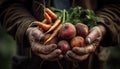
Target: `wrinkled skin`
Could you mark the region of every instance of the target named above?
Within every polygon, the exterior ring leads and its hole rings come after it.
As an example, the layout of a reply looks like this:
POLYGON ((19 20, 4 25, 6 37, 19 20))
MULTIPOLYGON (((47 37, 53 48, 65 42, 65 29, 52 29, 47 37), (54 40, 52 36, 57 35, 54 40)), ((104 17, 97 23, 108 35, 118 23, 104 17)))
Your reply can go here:
POLYGON ((56 44, 44 45, 40 43, 41 38, 45 35, 38 29, 40 28, 34 27, 29 27, 26 32, 27 35, 31 46, 31 48, 34 54, 35 54, 44 60, 54 61, 57 60, 61 59, 63 56, 61 53, 61 50, 59 49, 57 49, 57 45, 56 44))
POLYGON ((91 53, 95 52, 96 48, 99 44, 102 38, 106 31, 105 27, 101 25, 100 25, 93 27, 89 32, 89 33, 85 40, 87 44, 87 46, 81 47, 75 47, 71 50, 67 51, 66 56, 65 54, 66 59, 67 59, 74 62, 81 61, 82 61, 88 58, 91 53))

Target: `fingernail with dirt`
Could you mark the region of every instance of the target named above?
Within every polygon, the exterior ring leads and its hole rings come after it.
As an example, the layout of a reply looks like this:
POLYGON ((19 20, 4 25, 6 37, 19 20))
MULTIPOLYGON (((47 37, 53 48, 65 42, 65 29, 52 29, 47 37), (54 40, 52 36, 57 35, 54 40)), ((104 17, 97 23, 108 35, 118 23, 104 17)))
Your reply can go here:
POLYGON ((60 54, 62 52, 59 48, 56 53, 56 54, 60 54))
POLYGON ((89 45, 91 42, 91 40, 89 36, 87 39, 86 37, 86 41, 89 45))

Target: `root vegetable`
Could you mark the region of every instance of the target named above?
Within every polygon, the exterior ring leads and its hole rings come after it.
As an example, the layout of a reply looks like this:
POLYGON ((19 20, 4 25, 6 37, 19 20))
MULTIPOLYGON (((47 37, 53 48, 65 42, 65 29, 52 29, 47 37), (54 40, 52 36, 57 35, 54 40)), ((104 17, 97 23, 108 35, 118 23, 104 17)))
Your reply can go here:
POLYGON ((43 44, 45 44, 51 40, 56 36, 57 36, 58 33, 62 26, 62 24, 61 24, 55 29, 57 30, 54 30, 49 39, 47 39, 45 43, 43 44))
POLYGON ((33 22, 33 24, 38 26, 44 30, 47 31, 49 28, 50 30, 51 25, 46 24, 38 21, 34 21, 36 22, 33 22))
POLYGON ((70 47, 69 43, 65 40, 62 40, 57 43, 59 44, 57 44, 59 49, 61 49, 63 54, 65 54, 70 48, 70 47))
POLYGON ((59 19, 57 19, 53 25, 51 27, 46 33, 48 33, 52 31, 60 24, 61 20, 59 19))
POLYGON ((51 23, 52 21, 51 17, 50 17, 45 11, 44 16, 47 21, 47 23, 51 23))
POLYGON ((45 12, 47 12, 52 19, 56 20, 57 19, 57 15, 48 8, 45 8, 45 12))
POLYGON ((47 24, 48 24, 47 21, 47 19, 45 19, 41 22, 47 24))
POLYGON ((71 41, 72 42, 70 42, 72 47, 80 47, 84 46, 85 42, 83 37, 79 36, 74 37, 71 41))
POLYGON ((61 29, 60 28, 59 36, 64 39, 71 39, 76 36, 76 30, 73 24, 69 23, 64 23, 61 29))
POLYGON ((75 26, 77 31, 77 35, 80 36, 84 37, 85 38, 88 34, 88 26, 82 23, 77 23, 75 26))

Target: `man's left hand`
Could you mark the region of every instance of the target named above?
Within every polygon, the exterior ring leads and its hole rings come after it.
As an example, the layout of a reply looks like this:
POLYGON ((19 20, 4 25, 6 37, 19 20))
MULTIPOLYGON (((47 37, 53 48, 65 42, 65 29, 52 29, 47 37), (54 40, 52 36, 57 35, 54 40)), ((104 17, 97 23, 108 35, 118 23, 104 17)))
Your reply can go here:
POLYGON ((65 56, 68 60, 73 61, 82 61, 88 58, 91 53, 95 52, 96 49, 100 42, 103 37, 104 33, 105 35, 106 30, 104 26, 100 25, 93 27, 89 32, 89 33, 85 40, 87 44, 87 45, 83 47, 73 47, 72 50, 67 51, 66 55, 65 56))

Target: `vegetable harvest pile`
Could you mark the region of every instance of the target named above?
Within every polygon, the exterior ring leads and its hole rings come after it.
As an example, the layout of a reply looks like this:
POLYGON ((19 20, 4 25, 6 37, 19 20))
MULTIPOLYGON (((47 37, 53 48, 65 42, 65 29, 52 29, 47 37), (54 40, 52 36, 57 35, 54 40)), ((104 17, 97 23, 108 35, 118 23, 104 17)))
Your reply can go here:
POLYGON ((84 40, 88 34, 89 30, 92 26, 96 25, 97 19, 97 18, 92 10, 87 9, 83 9, 80 7, 71 8, 66 10, 65 9, 63 10, 58 9, 51 7, 53 8, 44 8, 44 20, 40 22, 36 21, 35 23, 34 21, 34 25, 37 25, 44 34, 45 35, 41 40, 42 43, 45 44, 45 45, 54 43, 58 45, 58 48, 62 50, 63 54, 65 54, 67 50, 71 49, 71 48, 76 46, 81 47, 86 45, 84 44, 86 44, 84 40))

